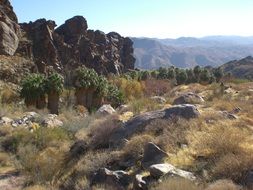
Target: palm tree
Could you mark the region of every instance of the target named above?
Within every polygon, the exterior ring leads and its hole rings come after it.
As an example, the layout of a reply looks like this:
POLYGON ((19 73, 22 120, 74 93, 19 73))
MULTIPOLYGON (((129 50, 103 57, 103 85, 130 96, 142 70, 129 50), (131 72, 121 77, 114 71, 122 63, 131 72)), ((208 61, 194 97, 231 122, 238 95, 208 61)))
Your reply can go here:
POLYGON ((93 95, 96 90, 98 83, 98 75, 94 69, 89 69, 85 67, 80 67, 76 69, 75 74, 74 80, 74 84, 76 88, 76 104, 84 106, 91 110, 92 107, 92 103, 93 95))
POLYGON ((61 94, 63 90, 63 86, 64 80, 62 76, 60 74, 56 73, 53 73, 49 75, 46 81, 46 91, 48 95, 48 108, 52 114, 58 114, 59 112, 59 104, 60 94, 61 94))
POLYGON ((107 95, 108 91, 108 83, 107 79, 103 76, 99 76, 98 79, 98 81, 94 97, 93 101, 92 106, 97 107, 101 106, 102 105, 104 101, 104 97, 107 95))
POLYGON ((22 81, 21 86, 21 91, 20 93, 21 97, 25 99, 25 103, 27 107, 34 106, 39 109, 41 109, 45 108, 46 103, 45 98, 45 79, 44 75, 40 74, 30 74, 22 81))

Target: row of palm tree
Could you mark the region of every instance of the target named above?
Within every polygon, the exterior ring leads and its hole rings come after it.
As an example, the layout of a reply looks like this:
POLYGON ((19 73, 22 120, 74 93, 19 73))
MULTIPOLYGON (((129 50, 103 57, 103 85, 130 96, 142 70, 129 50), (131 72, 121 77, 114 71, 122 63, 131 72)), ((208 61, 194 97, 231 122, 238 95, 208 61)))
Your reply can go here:
MULTIPOLYGON (((42 74, 29 74, 22 82, 21 97, 25 99, 25 103, 27 107, 33 106, 39 109, 42 109, 46 107, 46 94, 48 98, 47 107, 50 111, 50 113, 57 114, 59 113, 59 103, 60 95, 63 91, 64 87, 64 78, 60 74, 53 72, 46 77, 42 74)), ((99 76, 94 69, 90 69, 85 67, 80 67, 75 70, 73 80, 74 88, 75 86, 76 105, 80 105, 84 106, 89 109, 101 106, 104 100, 104 97, 108 94, 109 84, 107 80, 104 76, 99 76)))
POLYGON ((46 106, 46 93, 48 96, 48 102, 47 106, 51 113, 56 114, 58 114, 59 101, 60 95, 63 90, 63 77, 57 73, 54 73, 50 74, 47 78, 43 75, 34 73, 29 75, 23 80, 21 84, 22 88, 20 92, 21 97, 25 99, 25 103, 27 107, 31 107, 32 106, 36 107, 38 109, 44 109, 46 106))

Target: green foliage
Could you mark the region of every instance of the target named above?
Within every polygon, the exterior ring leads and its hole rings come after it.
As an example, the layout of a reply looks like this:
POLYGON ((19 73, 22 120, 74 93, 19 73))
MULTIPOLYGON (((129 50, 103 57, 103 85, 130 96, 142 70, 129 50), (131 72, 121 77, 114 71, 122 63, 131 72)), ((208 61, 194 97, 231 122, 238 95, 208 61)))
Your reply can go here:
POLYGON ((160 79, 167 79, 168 75, 167 69, 165 68, 160 67, 158 70, 158 74, 157 78, 160 79))
POLYGON ((45 95, 45 79, 44 75, 40 74, 30 74, 25 78, 24 79, 21 84, 21 90, 20 94, 22 98, 24 98, 28 100, 36 100, 42 96, 45 95))
POLYGON ((167 77, 169 79, 174 79, 176 75, 174 67, 170 67, 168 70, 167 77))
POLYGON ((198 83, 199 80, 199 76, 201 72, 201 70, 200 66, 195 66, 193 70, 194 74, 198 83))
POLYGON ((26 145, 30 144, 41 150, 47 147, 52 143, 56 141, 62 141, 66 140, 67 141, 72 139, 71 135, 69 132, 62 128, 46 128, 42 127, 37 130, 36 130, 32 133, 26 129, 21 129, 17 130, 10 136, 5 137, 5 138, 1 143, 1 145, 5 151, 12 152, 16 152, 18 148, 19 145, 26 145))
POLYGON ((219 82, 224 75, 224 74, 221 68, 216 68, 215 70, 214 68, 213 74, 216 79, 217 82, 219 82))
POLYGON ((108 87, 108 92, 109 92, 106 98, 111 104, 112 106, 116 107, 124 103, 125 102, 125 98, 123 92, 121 90, 120 91, 118 87, 112 84, 109 84, 108 87))
POLYGON ((108 91, 108 83, 107 79, 103 76, 98 76, 98 81, 97 83, 96 92, 98 95, 103 97, 107 95, 108 91))
POLYGON ((191 69, 187 69, 186 71, 188 80, 187 81, 186 80, 187 84, 196 82, 197 80, 195 76, 194 71, 191 69))
POLYGON ((45 84, 46 90, 47 93, 55 92, 59 94, 63 91, 63 86, 64 80, 62 76, 59 74, 57 73, 53 73, 47 77, 46 82, 46 86, 45 84))
POLYGON ((98 82, 99 78, 98 75, 94 69, 90 69, 85 67, 78 67, 75 72, 75 76, 74 83, 77 88, 87 88, 85 89, 96 88, 98 86, 98 82))
POLYGON ((176 77, 177 83, 178 85, 183 84, 186 82, 187 78, 187 74, 185 70, 180 70, 177 75, 176 77))
POLYGON ((206 69, 205 69, 203 70, 202 70, 199 77, 200 81, 201 82, 205 83, 209 83, 209 82, 211 78, 210 72, 206 69))

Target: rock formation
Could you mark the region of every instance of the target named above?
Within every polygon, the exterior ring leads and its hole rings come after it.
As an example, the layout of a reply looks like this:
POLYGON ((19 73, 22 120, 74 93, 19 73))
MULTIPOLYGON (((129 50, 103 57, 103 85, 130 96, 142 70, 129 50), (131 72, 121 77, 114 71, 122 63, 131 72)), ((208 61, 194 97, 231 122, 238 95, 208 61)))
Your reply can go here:
POLYGON ((55 22, 51 20, 40 19, 33 22, 18 24, 18 20, 9 1, 10 0, 1 0, 0 5, 0 55, 16 55, 33 60, 37 66, 37 70, 42 73, 46 73, 49 69, 53 69, 65 75, 68 83, 68 77, 71 77, 71 71, 79 66, 84 65, 90 68, 94 68, 99 74, 107 74, 112 73, 117 74, 122 73, 130 69, 134 69, 135 58, 133 56, 133 43, 130 38, 125 38, 114 32, 106 34, 98 30, 88 30, 88 25, 86 19, 81 16, 76 16, 68 20, 63 24, 57 28, 55 22))
POLYGON ((90 68, 94 68, 98 73, 103 74, 113 73, 118 74, 130 69, 134 69, 134 64, 135 60, 133 56, 133 43, 129 38, 125 38, 114 32, 107 34, 100 31, 87 30, 88 28, 87 22, 85 18, 81 16, 76 16, 66 21, 63 25, 62 25, 55 29, 56 25, 54 21, 42 19, 33 22, 21 24, 21 28, 25 31, 27 37, 32 43, 32 55, 26 55, 29 57, 33 56, 40 72, 46 72, 47 68, 51 66, 52 68, 69 76, 69 71, 81 65, 84 65, 90 68))
POLYGON ((7 0, 1 0, 0 3, 0 54, 5 55, 13 55, 18 47, 19 41, 19 39, 20 27, 19 27, 17 18, 9 1, 7 0))

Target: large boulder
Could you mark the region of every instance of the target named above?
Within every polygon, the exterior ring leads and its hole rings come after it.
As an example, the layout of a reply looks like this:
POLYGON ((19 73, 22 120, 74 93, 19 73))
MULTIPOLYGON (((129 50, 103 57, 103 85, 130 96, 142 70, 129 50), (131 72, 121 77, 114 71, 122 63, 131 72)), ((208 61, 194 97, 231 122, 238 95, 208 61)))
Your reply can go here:
POLYGON ((150 175, 154 177, 155 178, 159 178, 166 175, 168 177, 172 177, 176 176, 177 177, 181 177, 190 180, 195 180, 196 178, 191 172, 185 171, 177 168, 170 164, 166 163, 164 164, 159 164, 151 165, 149 168, 150 175))
POLYGON ((7 55, 14 55, 18 47, 19 41, 20 27, 19 27, 17 18, 9 1, 7 0, 4 0, 0 1, 0 54, 7 55))
POLYGON ((166 158, 168 157, 168 154, 164 151, 158 147, 158 146, 151 142, 149 142, 144 148, 144 155, 142 161, 142 165, 145 169, 146 168, 151 165, 155 164, 160 163, 166 158))
POLYGON ((112 171, 106 168, 101 168, 95 173, 91 181, 91 186, 97 185, 100 184, 105 184, 110 185, 116 188, 116 189, 123 190, 130 184, 131 180, 131 178, 127 172, 119 170, 120 171, 112 171))
POLYGON ((200 96, 194 93, 190 92, 185 94, 184 94, 180 96, 174 100, 173 105, 184 104, 202 104, 204 101, 204 99, 200 96))
POLYGON ((198 117, 200 113, 196 107, 196 106, 188 104, 183 104, 185 105, 178 105, 162 110, 153 111, 144 113, 132 118, 128 121, 121 127, 114 131, 112 135, 110 140, 112 145, 119 145, 120 142, 124 139, 126 139, 136 134, 144 131, 146 126, 152 121, 156 119, 170 119, 174 117, 178 117, 186 119, 189 119, 198 117))

